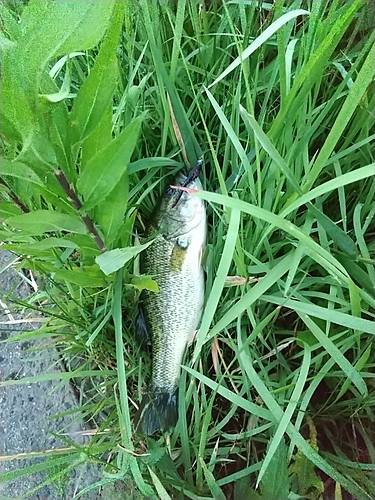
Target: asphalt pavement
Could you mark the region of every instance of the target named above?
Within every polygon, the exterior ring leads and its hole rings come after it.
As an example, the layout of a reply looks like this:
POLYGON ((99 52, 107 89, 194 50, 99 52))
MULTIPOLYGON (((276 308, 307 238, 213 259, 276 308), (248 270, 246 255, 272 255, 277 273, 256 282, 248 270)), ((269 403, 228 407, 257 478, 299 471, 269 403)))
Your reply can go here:
MULTIPOLYGON (((45 472, 38 472, 10 482, 1 481, 3 473, 40 463, 42 459, 20 459, 19 454, 49 450, 68 446, 52 433, 66 433, 79 444, 90 438, 82 433, 88 428, 79 412, 74 414, 57 418, 52 418, 57 414, 76 409, 78 404, 74 390, 69 383, 62 385, 58 380, 27 384, 0 387, 0 500, 16 499, 48 480, 45 472), (19 455, 11 460, 4 458, 19 455)), ((56 349, 38 349, 40 341, 32 340, 25 342, 13 342, 0 344, 0 381, 6 381, 53 372, 64 371, 56 349)), ((25 318, 14 313, 9 298, 10 294, 26 300, 32 291, 29 285, 12 266, 6 267, 14 258, 9 252, 0 249, 0 339, 3 340, 24 331, 38 328, 38 323, 23 323, 25 318)), ((70 500, 82 489, 103 479, 102 473, 96 465, 90 463, 70 472, 68 476, 52 484, 47 484, 27 497, 33 500, 70 500)), ((103 491, 95 490, 85 494, 81 498, 85 500, 108 499, 108 500, 125 498, 119 491, 115 492, 111 488, 103 491)), ((52 469, 50 475, 59 471, 52 469)))

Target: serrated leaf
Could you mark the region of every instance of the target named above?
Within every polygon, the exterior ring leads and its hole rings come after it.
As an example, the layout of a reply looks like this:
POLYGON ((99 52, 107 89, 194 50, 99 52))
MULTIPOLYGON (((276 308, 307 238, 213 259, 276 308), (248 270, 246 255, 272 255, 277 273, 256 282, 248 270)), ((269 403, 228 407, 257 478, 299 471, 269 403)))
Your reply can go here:
POLYGON ((125 248, 120 248, 109 251, 102 254, 96 257, 95 261, 99 265, 101 270, 107 275, 111 274, 121 268, 130 260, 137 255, 146 248, 154 242, 151 241, 147 243, 142 245, 136 245, 131 247, 125 248))
POLYGON ((132 154, 137 142, 144 114, 142 114, 131 122, 121 133, 117 138, 111 141, 106 148, 102 150, 89 161, 79 178, 77 185, 79 191, 83 196, 85 200, 83 206, 83 210, 88 210, 92 208, 107 197, 119 182, 126 170, 132 154))
POLYGON ((111 103, 112 106, 113 93, 116 85, 117 71, 117 65, 116 48, 118 43, 122 25, 124 10, 121 3, 116 3, 109 30, 102 44, 94 65, 79 91, 73 105, 71 116, 72 129, 71 130, 71 140, 73 145, 81 141, 93 132, 111 103))
POLYGON ((6 219, 6 222, 10 227, 22 230, 29 235, 40 235, 47 232, 64 231, 83 234, 86 233, 86 227, 79 217, 79 216, 65 214, 54 211, 42 210, 37 210, 32 212, 6 219))

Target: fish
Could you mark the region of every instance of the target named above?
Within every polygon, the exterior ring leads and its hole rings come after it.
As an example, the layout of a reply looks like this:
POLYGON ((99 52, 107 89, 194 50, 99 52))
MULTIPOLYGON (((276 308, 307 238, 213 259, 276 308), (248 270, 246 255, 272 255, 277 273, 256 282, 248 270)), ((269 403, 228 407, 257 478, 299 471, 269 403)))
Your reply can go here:
POLYGON ((145 237, 154 241, 140 254, 140 266, 142 274, 151 276, 158 285, 158 293, 143 289, 141 298, 142 310, 152 346, 152 373, 148 391, 143 397, 135 418, 137 432, 147 435, 153 435, 156 431, 169 432, 174 428, 178 418, 178 388, 182 361, 187 346, 192 340, 199 324, 204 304, 205 281, 202 260, 206 242, 207 226, 205 205, 203 200, 190 194, 189 189, 201 190, 202 185, 198 177, 201 165, 198 161, 197 167, 187 177, 181 173, 177 175, 174 185, 189 188, 187 191, 169 187, 165 192, 151 217, 151 221, 145 233, 145 237))

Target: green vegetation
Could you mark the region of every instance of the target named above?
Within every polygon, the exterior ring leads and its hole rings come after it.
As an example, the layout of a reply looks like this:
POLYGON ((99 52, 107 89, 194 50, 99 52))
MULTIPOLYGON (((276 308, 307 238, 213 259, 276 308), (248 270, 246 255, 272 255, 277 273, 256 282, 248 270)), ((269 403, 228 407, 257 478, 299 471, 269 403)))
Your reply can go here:
MULTIPOLYGON (((5 475, 6 481, 44 467, 55 484, 74 466, 86 460, 104 463, 103 484, 124 480, 137 498, 246 499, 374 499, 375 442, 373 409, 375 401, 373 324, 375 274, 373 133, 375 100, 373 83, 375 56, 372 6, 362 1, 216 1, 35 2, 2 2, 3 88, 1 138, 3 153, 0 191, 3 247, 23 257, 19 265, 40 275, 39 289, 31 301, 14 306, 36 308, 45 317, 42 328, 11 340, 48 339, 56 344, 70 371, 60 378, 73 381, 85 395, 82 412, 98 430, 87 447, 81 448, 66 440, 67 452, 50 456, 46 462, 5 475), (183 168, 185 156, 191 165, 204 154, 204 191, 197 194, 208 202, 209 234, 206 256, 207 275, 206 304, 199 334, 187 353, 180 384, 179 421, 172 435, 144 439, 134 434, 133 418, 150 374, 150 353, 139 348, 133 336, 133 320, 141 289, 154 287, 151 278, 139 276, 137 254, 142 250, 137 239, 170 175, 183 168)), ((32 383, 41 377, 3 383, 32 383)))

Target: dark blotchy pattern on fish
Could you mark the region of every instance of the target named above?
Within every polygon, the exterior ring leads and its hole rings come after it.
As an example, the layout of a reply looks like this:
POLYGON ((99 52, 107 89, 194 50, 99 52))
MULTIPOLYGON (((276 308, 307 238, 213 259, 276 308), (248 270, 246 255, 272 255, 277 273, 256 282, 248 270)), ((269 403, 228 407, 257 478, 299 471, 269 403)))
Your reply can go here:
POLYGON ((181 273, 181 265, 186 260, 187 250, 179 247, 178 243, 168 242, 160 234, 154 243, 144 251, 142 270, 145 274, 153 276, 159 287, 160 292, 156 294, 145 290, 143 304, 152 338, 153 359, 158 361, 153 363, 152 378, 152 388, 158 392, 173 391, 178 384, 180 369, 179 363, 174 362, 181 359, 187 342, 196 329, 200 318, 200 311, 202 300, 202 290, 204 285, 202 268, 198 268, 197 257, 196 261, 186 261, 185 271, 181 273))
MULTIPOLYGON (((169 190, 155 211, 152 223, 146 231, 146 238, 155 237, 153 243, 141 253, 141 270, 143 274, 150 275, 158 284, 159 294, 145 290, 142 295, 142 306, 152 341, 152 375, 148 393, 142 401, 137 418, 140 423, 140 431, 148 435, 159 429, 166 430, 174 426, 177 415, 177 389, 179 381, 182 359, 188 342, 192 339, 200 320, 204 296, 204 275, 201 262, 206 233, 206 217, 203 201, 186 193, 181 196, 178 203, 174 205, 178 191, 169 190)), ((199 180, 195 180, 188 186, 196 189, 202 188, 199 180)), ((181 186, 185 177, 180 176, 177 180, 181 186)))

